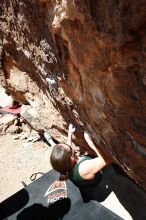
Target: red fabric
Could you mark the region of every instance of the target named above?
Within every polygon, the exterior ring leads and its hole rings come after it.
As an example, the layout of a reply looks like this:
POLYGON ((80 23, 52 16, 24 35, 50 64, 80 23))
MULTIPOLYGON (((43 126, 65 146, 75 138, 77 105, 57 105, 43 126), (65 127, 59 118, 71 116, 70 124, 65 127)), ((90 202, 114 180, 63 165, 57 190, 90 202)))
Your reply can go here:
POLYGON ((16 109, 11 109, 11 108, 7 106, 8 107, 1 108, 2 111, 15 114, 19 114, 21 111, 21 107, 15 108, 16 109))

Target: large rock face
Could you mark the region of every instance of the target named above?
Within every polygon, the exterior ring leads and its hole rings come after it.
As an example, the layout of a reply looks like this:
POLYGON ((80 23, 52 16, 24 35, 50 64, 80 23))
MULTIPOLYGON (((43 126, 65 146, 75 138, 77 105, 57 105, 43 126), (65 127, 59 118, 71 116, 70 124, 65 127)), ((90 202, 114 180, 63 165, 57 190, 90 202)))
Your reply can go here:
MULTIPOLYGON (((36 116, 42 125, 49 123, 49 117, 47 120, 48 108, 48 103, 50 99, 59 111, 66 122, 71 121, 76 124, 79 130, 86 129, 94 135, 95 142, 100 145, 104 154, 110 157, 124 169, 129 176, 146 189, 146 90, 146 76, 145 72, 146 66, 146 34, 145 30, 146 14, 146 2, 141 0, 138 1, 128 0, 121 1, 117 0, 102 1, 96 0, 92 1, 86 0, 55 0, 39 0, 35 1, 29 0, 1 0, 0 7, 0 31, 1 73, 0 71, 1 82, 11 93, 16 99, 25 104, 30 104, 30 106, 36 110, 36 116), (43 107, 43 113, 40 111, 43 107)), ((77 135, 81 143, 83 143, 80 134, 77 135)))

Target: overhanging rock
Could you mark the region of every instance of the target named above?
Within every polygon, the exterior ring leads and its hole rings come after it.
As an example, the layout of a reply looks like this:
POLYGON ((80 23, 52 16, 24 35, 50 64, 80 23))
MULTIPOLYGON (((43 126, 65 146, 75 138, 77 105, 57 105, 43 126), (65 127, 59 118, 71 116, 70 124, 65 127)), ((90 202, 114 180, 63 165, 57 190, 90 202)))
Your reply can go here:
MULTIPOLYGON (((143 1, 96 1, 78 1, 54 1, 37 0, 39 1, 23 0, 19 1, 15 0, 1 0, 0 11, 0 16, 1 68, 0 75, 1 81, 5 86, 18 101, 33 106, 40 101, 47 116, 47 101, 49 96, 55 107, 60 110, 62 116, 66 122, 72 121, 80 129, 86 129, 93 134, 97 143, 101 145, 102 150, 104 154, 110 157, 124 169, 129 176, 130 176, 145 189, 146 189, 146 123, 146 76, 145 72, 146 66, 146 34, 145 30, 146 14, 146 3, 143 1)), ((80 144, 83 142, 80 134, 78 136, 80 144)), ((49 118, 44 121, 49 124, 49 118)), ((41 123, 44 124, 43 117, 41 123)))

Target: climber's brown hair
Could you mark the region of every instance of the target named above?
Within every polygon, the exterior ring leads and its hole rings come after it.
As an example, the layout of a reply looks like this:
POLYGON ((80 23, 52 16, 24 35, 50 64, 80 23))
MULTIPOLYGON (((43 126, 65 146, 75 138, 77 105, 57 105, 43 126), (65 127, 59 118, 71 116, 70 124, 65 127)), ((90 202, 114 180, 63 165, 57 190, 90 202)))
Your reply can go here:
POLYGON ((50 161, 52 166, 56 171, 60 172, 60 180, 63 180, 61 181, 68 179, 71 172, 73 166, 72 163, 71 158, 73 155, 73 151, 71 147, 72 146, 70 146, 66 144, 59 144, 55 145, 53 149, 51 154, 50 161))

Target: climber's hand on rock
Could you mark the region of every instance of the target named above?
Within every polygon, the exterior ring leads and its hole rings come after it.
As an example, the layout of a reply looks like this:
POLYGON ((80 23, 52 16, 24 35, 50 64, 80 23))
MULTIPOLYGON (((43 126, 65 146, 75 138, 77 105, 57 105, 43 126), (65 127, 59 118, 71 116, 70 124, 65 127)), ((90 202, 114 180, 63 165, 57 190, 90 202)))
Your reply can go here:
POLYGON ((89 141, 87 140, 92 140, 93 136, 87 131, 85 129, 84 133, 84 137, 87 142, 89 141))
POLYGON ((75 132, 75 127, 71 122, 69 125, 68 131, 71 135, 72 134, 75 132))

